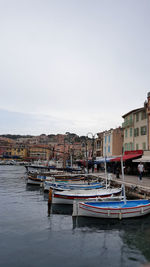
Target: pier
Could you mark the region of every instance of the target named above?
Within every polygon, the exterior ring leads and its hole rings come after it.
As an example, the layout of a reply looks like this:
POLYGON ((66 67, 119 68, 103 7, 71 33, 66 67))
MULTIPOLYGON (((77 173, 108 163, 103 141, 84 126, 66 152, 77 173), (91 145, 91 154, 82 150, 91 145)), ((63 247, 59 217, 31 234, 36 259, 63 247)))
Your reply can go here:
MULTIPOLYGON (((150 198, 150 177, 143 177, 142 181, 139 181, 138 176, 125 175, 124 178, 124 182, 122 179, 122 175, 120 175, 120 178, 116 178, 116 175, 112 174, 108 174, 108 182, 110 181, 111 186, 120 186, 123 184, 125 185, 126 193, 127 197, 132 198, 141 198, 145 199, 150 198)), ((93 176, 96 176, 104 180, 106 180, 106 178, 105 173, 96 173, 98 174, 93 174, 93 176)))

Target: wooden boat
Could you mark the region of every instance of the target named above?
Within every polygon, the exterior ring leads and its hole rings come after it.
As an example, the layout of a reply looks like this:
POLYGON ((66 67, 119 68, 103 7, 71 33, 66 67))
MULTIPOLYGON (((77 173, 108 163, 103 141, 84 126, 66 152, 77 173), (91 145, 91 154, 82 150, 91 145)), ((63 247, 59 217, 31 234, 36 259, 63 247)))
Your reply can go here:
POLYGON ((41 178, 29 176, 26 181, 26 184, 29 185, 33 185, 40 186, 43 181, 43 179, 41 178))
POLYGON ((102 183, 96 182, 90 183, 90 184, 86 182, 82 183, 76 183, 64 182, 66 183, 62 182, 58 182, 44 181, 43 188, 44 186, 44 191, 49 191, 50 188, 52 188, 52 189, 61 191, 68 190, 81 190, 86 189, 84 190, 94 189, 98 189, 103 187, 104 185, 102 183))
POLYGON ((35 173, 30 173, 28 174, 28 178, 39 178, 42 180, 40 181, 48 180, 52 178, 53 178, 57 181, 64 181, 62 182, 71 181, 85 181, 83 180, 87 179, 87 177, 80 175, 75 175, 61 174, 57 174, 51 173, 53 174, 48 173, 50 174, 46 173, 39 173, 33 172, 35 173))
POLYGON ((79 190, 71 190, 59 192, 60 191, 54 191, 52 197, 52 203, 63 204, 73 204, 74 199, 75 200, 82 201, 86 200, 90 198, 91 199, 100 198, 98 197, 103 198, 108 197, 114 195, 112 196, 116 196, 120 194, 121 194, 122 190, 121 188, 111 188, 105 189, 101 188, 102 189, 79 190))
POLYGON ((89 217, 106 218, 116 219, 116 218, 120 219, 125 218, 129 218, 143 216, 149 213, 150 213, 150 200, 144 200, 140 199, 138 200, 126 200, 126 202, 122 201, 107 201, 95 202, 97 201, 91 202, 82 202, 76 203, 77 207, 75 209, 74 207, 73 216, 85 216, 89 217))
MULTIPOLYGON (((146 200, 141 199, 135 200, 126 200, 125 189, 124 183, 123 185, 122 183, 123 189, 123 194, 124 198, 123 201, 107 201, 95 202, 97 201, 91 202, 88 201, 84 202, 74 203, 73 216, 82 216, 93 217, 102 218, 117 219, 138 217, 143 216, 150 213, 150 200, 146 200)), ((123 180, 124 182, 124 175, 123 160, 121 156, 121 163, 123 180)))
MULTIPOLYGON (((34 185, 41 186, 42 183, 43 185, 43 182, 48 178, 45 176, 39 176, 39 175, 36 177, 28 176, 27 181, 26 179, 26 184, 29 185, 34 185)), ((50 177, 49 176, 48 181, 53 182, 56 180, 52 177, 50 177)))

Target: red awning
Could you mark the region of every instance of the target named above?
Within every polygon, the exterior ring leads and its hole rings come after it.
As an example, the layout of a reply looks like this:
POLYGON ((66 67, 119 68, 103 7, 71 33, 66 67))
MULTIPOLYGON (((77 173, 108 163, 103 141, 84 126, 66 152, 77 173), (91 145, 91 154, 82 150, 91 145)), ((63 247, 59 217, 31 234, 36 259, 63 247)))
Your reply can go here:
MULTIPOLYGON (((142 156, 142 153, 138 153, 140 154, 133 154, 123 155, 122 159, 123 157, 123 161, 134 159, 138 158, 142 156)), ((121 157, 117 157, 110 160, 112 162, 117 162, 121 161, 121 157)))

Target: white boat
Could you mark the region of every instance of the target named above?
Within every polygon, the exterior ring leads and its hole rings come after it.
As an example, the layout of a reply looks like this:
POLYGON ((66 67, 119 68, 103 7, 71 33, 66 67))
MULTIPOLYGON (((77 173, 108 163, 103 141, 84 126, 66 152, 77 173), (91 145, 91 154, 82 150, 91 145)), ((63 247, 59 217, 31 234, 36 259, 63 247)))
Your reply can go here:
POLYGON ((101 188, 102 189, 79 190, 71 190, 59 192, 60 191, 54 191, 52 195, 52 203, 59 204, 73 204, 74 199, 75 200, 82 201, 89 199, 101 198, 106 198, 112 196, 116 196, 121 194, 122 190, 121 188, 111 188, 105 189, 101 188))
MULTIPOLYGON (((110 201, 112 200, 107 201, 95 202, 97 201, 92 202, 90 201, 74 203, 73 210, 73 216, 83 216, 100 218, 117 219, 130 218, 143 216, 150 213, 150 200, 145 199, 145 200, 141 199, 135 200, 126 200, 125 189, 124 183, 123 185, 123 194, 124 198, 123 201, 110 201)), ((124 174, 123 161, 121 156, 121 162, 123 181, 124 179, 124 174)))
POLYGON ((66 190, 77 190, 77 189, 81 190, 86 189, 86 190, 93 189, 98 189, 103 187, 102 183, 96 182, 94 182, 89 184, 88 182, 79 183, 63 182, 59 182, 47 181, 48 180, 44 181, 43 188, 44 186, 44 191, 49 191, 50 189, 51 188, 55 190, 63 191, 66 190))
POLYGON ((26 184, 29 185, 35 185, 40 186, 42 181, 42 180, 43 179, 39 178, 35 177, 37 178, 29 176, 26 181, 26 184))
POLYGON ((28 185, 34 185, 41 186, 46 179, 47 181, 47 179, 51 182, 52 181, 53 183, 55 179, 53 177, 49 177, 47 178, 46 176, 42 176, 38 175, 37 177, 28 176, 26 183, 28 185))
POLYGON ((141 199, 137 200, 126 200, 126 202, 122 201, 107 201, 95 202, 97 201, 91 202, 80 202, 76 203, 77 206, 75 207, 73 212, 73 216, 83 216, 90 217, 103 218, 107 218, 116 219, 116 218, 120 219, 125 218, 129 218, 143 216, 149 213, 150 213, 150 200, 144 200, 141 199))

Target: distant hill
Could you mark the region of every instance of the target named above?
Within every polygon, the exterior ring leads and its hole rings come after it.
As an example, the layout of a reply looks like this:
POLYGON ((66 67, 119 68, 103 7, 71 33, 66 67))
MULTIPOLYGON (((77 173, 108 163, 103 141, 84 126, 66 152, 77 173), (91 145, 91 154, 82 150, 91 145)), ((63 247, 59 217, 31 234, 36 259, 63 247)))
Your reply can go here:
POLYGON ((31 138, 34 136, 30 135, 16 135, 7 134, 3 135, 0 135, 0 137, 3 137, 15 140, 19 138, 31 138))

